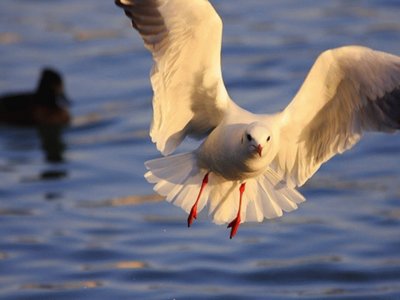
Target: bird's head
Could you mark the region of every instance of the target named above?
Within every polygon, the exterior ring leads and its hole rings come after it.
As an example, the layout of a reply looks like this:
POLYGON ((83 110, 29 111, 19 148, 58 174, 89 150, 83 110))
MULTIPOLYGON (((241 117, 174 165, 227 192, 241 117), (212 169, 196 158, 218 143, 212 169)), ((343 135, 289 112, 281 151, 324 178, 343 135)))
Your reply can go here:
POLYGON ((256 157, 260 158, 265 157, 270 154, 273 149, 272 145, 273 141, 273 134, 271 130, 264 124, 260 122, 254 122, 249 124, 244 131, 241 141, 245 148, 247 153, 252 157, 256 157))
POLYGON ((70 103, 69 99, 66 97, 63 82, 62 76, 56 71, 52 69, 46 68, 42 70, 41 77, 39 81, 36 93, 37 97, 37 103, 50 107, 64 107, 69 105, 70 103))

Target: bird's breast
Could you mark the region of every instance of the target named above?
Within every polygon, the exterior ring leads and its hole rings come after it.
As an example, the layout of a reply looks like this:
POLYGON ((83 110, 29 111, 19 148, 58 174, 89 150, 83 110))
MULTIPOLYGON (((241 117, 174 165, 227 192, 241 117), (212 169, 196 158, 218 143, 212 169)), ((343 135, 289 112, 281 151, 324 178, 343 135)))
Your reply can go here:
POLYGON ((249 157, 245 152, 241 143, 241 135, 236 134, 225 130, 225 133, 218 132, 212 132, 199 148, 196 153, 199 167, 218 174, 228 180, 243 180, 257 176, 265 170, 266 166, 258 156, 253 156, 249 157))

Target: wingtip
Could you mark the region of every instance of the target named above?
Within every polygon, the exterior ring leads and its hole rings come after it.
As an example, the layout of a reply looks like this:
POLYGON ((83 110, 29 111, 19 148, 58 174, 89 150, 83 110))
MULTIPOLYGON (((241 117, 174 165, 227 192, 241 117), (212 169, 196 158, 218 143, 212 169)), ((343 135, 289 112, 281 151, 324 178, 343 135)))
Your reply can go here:
POLYGON ((115 0, 114 2, 116 6, 120 7, 124 9, 129 8, 127 7, 132 7, 134 5, 133 1, 121 0, 115 0))
POLYGON ((156 145, 157 148, 163 156, 167 156, 171 154, 172 154, 175 149, 176 148, 170 147, 168 145, 157 142, 156 145))
POLYGON ((116 6, 121 7, 123 7, 123 3, 119 0, 115 0, 114 2, 116 6))

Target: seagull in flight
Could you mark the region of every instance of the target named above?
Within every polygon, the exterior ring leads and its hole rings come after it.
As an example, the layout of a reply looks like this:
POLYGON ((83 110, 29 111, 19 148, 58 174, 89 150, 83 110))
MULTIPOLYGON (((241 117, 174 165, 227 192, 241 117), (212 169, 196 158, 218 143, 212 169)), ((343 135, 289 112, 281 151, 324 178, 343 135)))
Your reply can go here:
POLYGON ((228 224, 231 239, 236 234, 241 223, 249 221, 261 221, 282 216, 283 212, 293 211, 305 198, 295 189, 301 186, 330 158, 351 148, 358 142, 364 133, 370 131, 393 132, 400 129, 400 57, 360 46, 348 46, 327 50, 319 55, 298 92, 288 106, 282 111, 272 114, 254 114, 240 107, 230 98, 223 81, 221 66, 222 21, 208 0, 115 0, 116 4, 121 7, 143 39, 144 45, 151 53, 154 62, 150 77, 153 93, 153 116, 150 135, 157 148, 165 157, 147 161, 145 177, 159 194, 188 213, 188 224, 189 228, 202 208, 208 208, 209 215, 216 224, 228 224), (200 146, 192 152, 170 155, 187 136, 203 140, 200 146))

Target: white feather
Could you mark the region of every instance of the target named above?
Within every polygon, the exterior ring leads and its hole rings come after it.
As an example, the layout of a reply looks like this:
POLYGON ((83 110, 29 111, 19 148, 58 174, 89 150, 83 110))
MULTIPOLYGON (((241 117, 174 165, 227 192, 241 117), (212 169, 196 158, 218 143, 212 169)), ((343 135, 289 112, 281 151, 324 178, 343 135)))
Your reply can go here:
MULTIPOLYGON (((202 181, 207 171, 196 166, 196 153, 185 153, 162 158, 146 162, 146 166, 150 169, 146 174, 146 179, 155 184, 154 189, 158 193, 167 197, 167 200, 189 213, 200 190, 202 181), (180 166, 178 173, 176 165, 180 166)), ((272 169, 268 169, 266 173, 246 181, 246 188, 243 198, 241 213, 242 222, 249 221, 261 222, 265 218, 274 218, 282 215, 282 210, 287 211, 291 211, 297 208, 296 203, 301 203, 305 199, 294 189, 288 187, 281 183, 278 176, 272 169)), ((199 202, 198 209, 199 213, 207 204, 210 215, 215 223, 221 224, 230 222, 235 216, 239 207, 239 199, 240 195, 239 191, 240 181, 229 181, 215 174, 210 174, 209 180, 210 184, 205 188, 199 202)))
POLYGON ((223 82, 220 64, 220 55, 222 35, 222 21, 209 2, 204 0, 161 0, 155 1, 119 0, 115 2, 124 8, 127 13, 132 19, 134 27, 138 30, 144 40, 146 47, 151 51, 154 61, 154 65, 151 72, 151 81, 154 93, 153 102, 153 120, 150 134, 158 149, 164 154, 171 154, 187 134, 198 137, 203 136, 210 130, 219 124, 230 101, 223 82))
POLYGON ((151 51, 154 62, 151 74, 151 81, 154 93, 153 102, 153 121, 150 135, 163 155, 171 153, 187 135, 206 138, 195 152, 171 156, 146 162, 148 171, 145 176, 149 182, 155 184, 154 189, 168 200, 189 213, 200 191, 205 174, 209 174, 207 183, 198 204, 198 212, 205 207, 216 224, 232 222, 240 211, 241 222, 254 221, 279 217, 285 212, 293 211, 305 199, 295 188, 303 184, 330 158, 351 148, 359 141, 365 131, 378 131, 391 132, 400 128, 400 57, 358 46, 349 46, 325 51, 318 57, 298 93, 284 111, 271 115, 257 115, 242 109, 229 98, 222 79, 220 61, 222 22, 210 3, 204 0, 115 0, 123 8, 142 37, 147 48, 151 51), (239 208, 240 184, 245 184, 242 204, 239 208))
POLYGON ((358 46, 348 46, 326 51, 319 56, 298 93, 282 114, 283 123, 281 129, 281 148, 273 165, 278 172, 283 172, 285 180, 300 186, 317 171, 320 165, 336 154, 342 153, 354 146, 358 142, 365 131, 392 131, 400 128, 400 57, 358 46))

